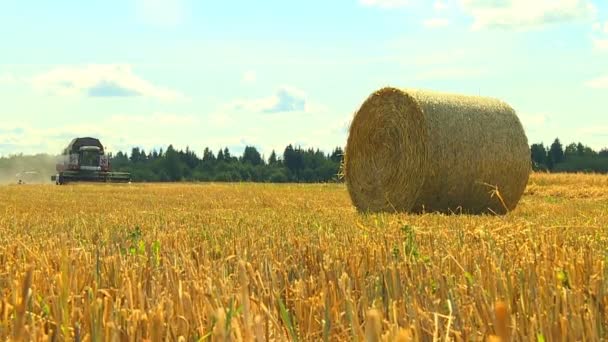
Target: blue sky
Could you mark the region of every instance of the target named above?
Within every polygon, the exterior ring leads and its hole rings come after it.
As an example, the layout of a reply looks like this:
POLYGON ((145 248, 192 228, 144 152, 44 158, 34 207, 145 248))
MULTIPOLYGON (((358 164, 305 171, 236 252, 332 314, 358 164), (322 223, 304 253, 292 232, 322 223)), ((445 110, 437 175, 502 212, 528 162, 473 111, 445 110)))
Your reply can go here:
POLYGON ((608 111, 604 102, 608 94, 608 0, 450 0, 428 1, 417 0, 249 1, 137 0, 75 1, 4 1, 0 5, 0 155, 43 152, 57 153, 75 136, 94 135, 114 151, 140 146, 147 150, 172 144, 200 152, 206 145, 216 150, 225 145, 237 153, 246 145, 255 145, 267 155, 273 148, 281 151, 287 143, 318 147, 327 151, 346 142, 348 124, 355 110, 370 93, 383 86, 409 87, 499 97, 513 106, 522 120, 530 142, 550 142, 558 135, 564 142, 581 141, 597 149, 608 146, 608 111))

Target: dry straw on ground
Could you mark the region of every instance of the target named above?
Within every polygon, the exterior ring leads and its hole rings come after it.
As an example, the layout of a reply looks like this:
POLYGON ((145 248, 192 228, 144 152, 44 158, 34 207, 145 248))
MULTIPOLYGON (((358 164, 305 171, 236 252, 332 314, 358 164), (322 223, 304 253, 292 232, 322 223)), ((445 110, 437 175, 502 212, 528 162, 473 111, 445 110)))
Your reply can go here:
POLYGON ((489 213, 503 214, 515 208, 526 186, 530 171, 530 162, 528 142, 522 126, 514 110, 504 102, 495 99, 415 90, 403 90, 387 87, 372 94, 363 104, 355 115, 351 125, 345 153, 345 177, 351 199, 357 208, 362 211, 448 212, 489 213))
POLYGON ((101 184, 9 186, 0 186, 0 341, 338 341, 544 341, 608 341, 608 175, 534 174, 517 210, 506 217, 385 214, 358 215, 342 184, 133 184, 113 185, 101 184), (583 197, 580 189, 590 190, 583 197))

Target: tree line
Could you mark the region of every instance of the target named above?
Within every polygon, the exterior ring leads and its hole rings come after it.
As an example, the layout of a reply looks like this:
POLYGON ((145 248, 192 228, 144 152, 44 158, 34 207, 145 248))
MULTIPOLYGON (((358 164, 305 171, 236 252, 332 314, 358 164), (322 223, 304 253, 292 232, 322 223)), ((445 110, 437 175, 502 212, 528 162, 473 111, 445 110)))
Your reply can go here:
POLYGON ((230 182, 246 181, 257 182, 335 182, 340 181, 339 173, 344 153, 342 147, 336 147, 331 153, 326 154, 318 149, 304 149, 298 146, 288 145, 280 155, 273 150, 267 159, 253 146, 246 146, 241 156, 234 156, 227 147, 220 149, 215 153, 207 147, 203 151, 200 156, 189 148, 177 150, 170 144, 166 150, 153 150, 148 152, 138 147, 133 148, 130 153, 120 152, 110 156, 110 160, 113 170, 130 172, 133 181, 165 182, 176 181, 207 181, 230 182))
MULTIPOLYGON (((289 145, 280 153, 273 152, 266 158, 253 146, 246 146, 241 156, 235 156, 227 147, 214 152, 206 147, 200 155, 188 148, 181 151, 170 145, 165 149, 147 151, 138 147, 133 148, 129 153, 121 151, 109 157, 114 171, 126 171, 131 173, 133 181, 140 182, 205 181, 232 182, 244 181, 259 182, 336 182, 343 181, 340 177, 344 154, 342 147, 336 147, 332 152, 327 154, 317 149, 304 149, 298 146, 289 145)), ((535 171, 558 172, 585 172, 608 173, 608 147, 597 151, 581 143, 572 143, 564 147, 558 137, 551 145, 546 146, 542 143, 532 144, 530 148, 532 164, 535 171)), ((38 171, 32 176, 38 181, 48 181, 55 172, 56 157, 46 154, 41 154, 30 156, 20 154, 0 158, 0 183, 13 182, 17 174, 27 171, 38 171)))
POLYGON ((543 143, 531 144, 531 157, 533 165, 533 169, 537 171, 560 172, 585 172, 608 173, 608 148, 604 148, 599 151, 595 151, 591 147, 584 145, 580 142, 576 143, 572 143, 564 147, 557 137, 550 146, 545 147, 543 143))
MULTIPOLYGON (((219 149, 216 153, 205 147, 201 157, 189 149, 177 150, 170 144, 166 151, 152 151, 147 153, 139 148, 133 148, 130 154, 120 152, 110 159, 115 170, 131 172, 134 181, 240 181, 267 182, 330 182, 339 181, 344 152, 341 147, 337 147, 329 154, 325 154, 318 149, 303 149, 289 144, 280 155, 273 150, 267 159, 262 156, 254 146, 246 146, 242 155, 238 157, 232 155, 228 148, 219 149)), ((579 142, 570 144, 564 147, 558 137, 550 146, 545 147, 543 143, 532 144, 530 148, 533 167, 534 171, 559 172, 585 172, 608 173, 608 148, 597 151, 579 142)))

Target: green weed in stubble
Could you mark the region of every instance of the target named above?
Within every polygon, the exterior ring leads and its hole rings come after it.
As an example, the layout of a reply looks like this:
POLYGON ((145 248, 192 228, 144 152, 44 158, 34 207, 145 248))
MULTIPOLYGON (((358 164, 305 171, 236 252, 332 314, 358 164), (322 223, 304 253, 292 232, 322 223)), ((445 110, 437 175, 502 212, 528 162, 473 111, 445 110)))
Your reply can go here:
POLYGON ((405 225, 401 227, 401 231, 405 234, 405 238, 403 246, 404 253, 408 260, 417 260, 420 258, 420 254, 418 246, 416 242, 415 232, 413 227, 409 225, 405 225))
POLYGON ((232 322, 235 317, 239 315, 242 311, 242 306, 236 307, 235 308, 234 298, 231 298, 230 301, 228 308, 226 310, 226 318, 225 327, 224 327, 227 334, 229 335, 232 329, 232 322))
POLYGON ((154 264, 156 267, 160 266, 161 257, 160 254, 161 245, 159 240, 155 240, 152 244, 151 248, 152 256, 154 263, 154 264))
POLYGON ((331 319, 329 298, 326 293, 325 298, 324 312, 323 329, 323 341, 325 342, 329 341, 331 329, 331 319))
POLYGON ((299 339, 294 325, 294 321, 292 315, 291 315, 281 299, 282 298, 277 298, 277 301, 280 313, 280 316, 287 329, 292 341, 299 341, 299 339))

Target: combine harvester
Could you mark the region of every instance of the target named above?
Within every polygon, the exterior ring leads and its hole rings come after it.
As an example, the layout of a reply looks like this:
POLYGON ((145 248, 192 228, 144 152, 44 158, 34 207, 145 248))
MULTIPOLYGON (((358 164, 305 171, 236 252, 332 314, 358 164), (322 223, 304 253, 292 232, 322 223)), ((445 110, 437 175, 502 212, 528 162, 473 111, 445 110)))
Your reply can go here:
POLYGON ((61 157, 62 159, 60 163, 56 164, 56 169, 58 173, 50 178, 58 185, 62 185, 71 182, 112 182, 123 183, 130 182, 131 178, 130 173, 124 172, 112 172, 108 156, 105 155, 104 148, 98 139, 87 137, 73 139, 69 145, 64 150, 61 157))

